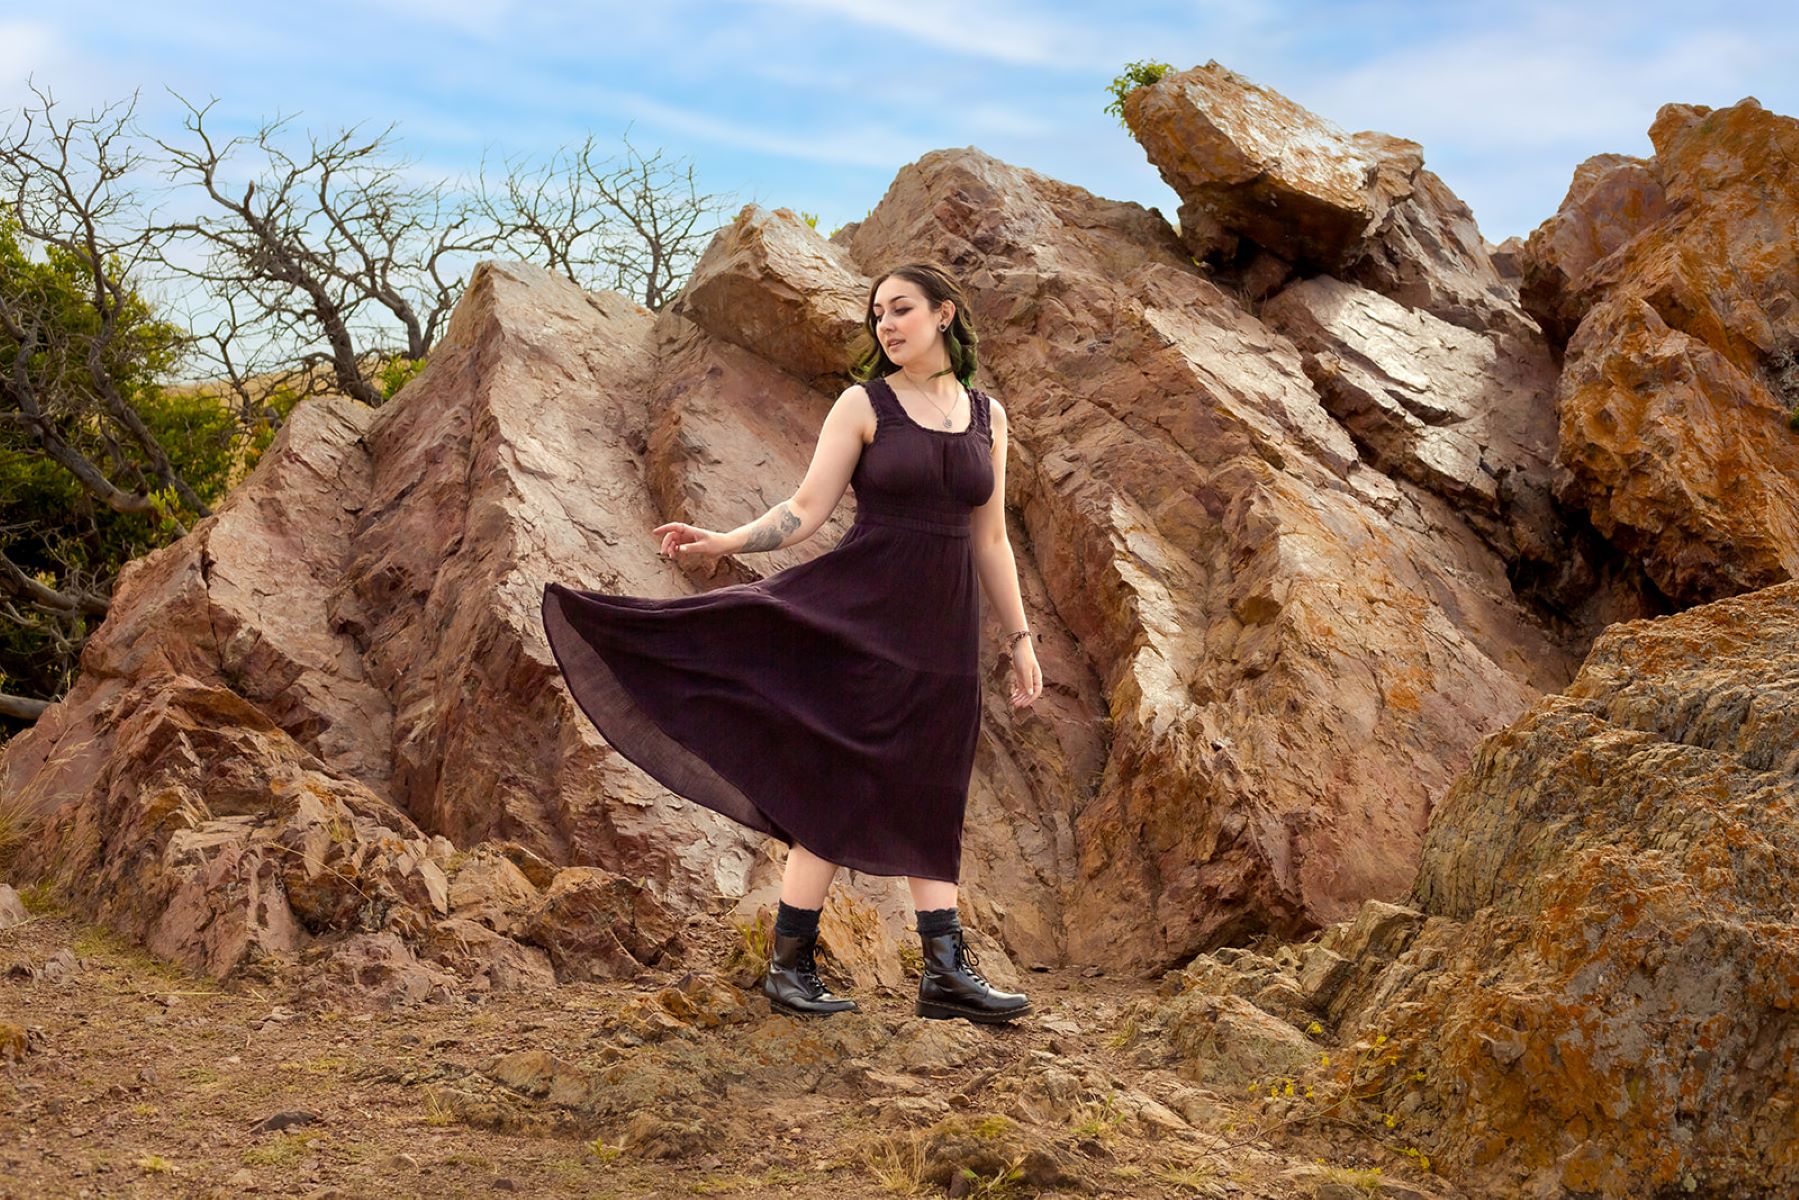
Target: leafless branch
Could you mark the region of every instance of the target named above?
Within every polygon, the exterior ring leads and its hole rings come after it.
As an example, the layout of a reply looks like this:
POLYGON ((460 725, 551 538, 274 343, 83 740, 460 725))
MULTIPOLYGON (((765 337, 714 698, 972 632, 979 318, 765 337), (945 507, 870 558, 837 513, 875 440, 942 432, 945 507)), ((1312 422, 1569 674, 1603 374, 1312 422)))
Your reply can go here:
POLYGON ((308 134, 308 149, 297 157, 286 149, 289 116, 266 121, 254 136, 217 141, 205 120, 216 99, 199 108, 176 94, 188 111, 183 125, 191 136, 186 146, 157 141, 166 154, 169 178, 196 186, 212 204, 205 214, 163 227, 178 246, 194 242, 206 257, 201 267, 164 257, 169 266, 219 300, 222 323, 208 340, 215 350, 244 337, 282 348, 289 369, 316 362, 328 363, 335 390, 375 406, 384 400, 368 366, 400 355, 416 360, 426 356, 466 285, 466 265, 491 246, 491 236, 470 230, 471 213, 443 181, 408 183, 411 163, 394 154, 391 125, 370 138, 354 127, 326 140, 308 134), (230 182, 242 148, 257 160, 252 177, 240 186, 230 182))
POLYGON ((53 97, 28 80, 37 104, 25 107, 0 135, 0 215, 30 242, 75 264, 83 281, 85 320, 68 320, 67 298, 34 283, 31 275, 0 281, 0 355, 11 360, 0 377, 0 415, 27 432, 47 455, 68 470, 97 498, 120 512, 159 512, 135 464, 123 471, 126 454, 108 442, 114 472, 139 475, 129 488, 69 441, 65 423, 98 413, 136 446, 158 486, 172 490, 192 511, 205 515, 211 510, 174 470, 164 450, 119 385, 119 361, 145 351, 139 342, 150 321, 130 282, 155 249, 155 237, 136 216, 134 193, 120 183, 142 163, 128 132, 137 95, 84 117, 58 118, 53 97))
POLYGON ((496 232, 496 248, 562 273, 583 288, 607 288, 635 298, 656 311, 672 297, 721 223, 710 219, 729 210, 724 196, 699 194, 691 165, 665 164, 661 149, 646 159, 631 142, 626 129, 624 162, 600 156, 592 134, 577 147, 562 147, 540 166, 515 157, 505 160, 503 178, 490 182, 485 157, 478 172, 472 203, 496 232))

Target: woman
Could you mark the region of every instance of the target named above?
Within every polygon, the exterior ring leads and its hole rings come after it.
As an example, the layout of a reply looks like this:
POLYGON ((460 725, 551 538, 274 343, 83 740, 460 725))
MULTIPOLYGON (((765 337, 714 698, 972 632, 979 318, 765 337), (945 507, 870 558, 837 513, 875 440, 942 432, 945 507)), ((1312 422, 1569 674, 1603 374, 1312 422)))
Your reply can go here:
POLYGON ((1008 633, 1014 707, 1032 703, 1043 689, 1003 518, 1006 416, 999 403, 968 385, 977 367, 976 340, 962 292, 938 265, 914 262, 875 279, 864 320, 872 343, 824 421, 811 464, 797 491, 755 521, 723 534, 676 521, 656 527, 662 556, 703 563, 711 574, 721 556, 795 546, 825 524, 849 484, 856 490, 856 521, 831 550, 759 581, 671 599, 606 595, 547 583, 542 611, 549 642, 573 695, 612 747, 670 789, 789 845, 770 961, 763 988, 776 1012, 821 1016, 858 1007, 822 986, 814 957, 820 912, 837 868, 908 877, 926 962, 916 1010, 920 1016, 1003 1023, 1031 1010, 1026 995, 996 990, 975 970, 956 911, 961 829, 982 710, 977 579, 1008 633))

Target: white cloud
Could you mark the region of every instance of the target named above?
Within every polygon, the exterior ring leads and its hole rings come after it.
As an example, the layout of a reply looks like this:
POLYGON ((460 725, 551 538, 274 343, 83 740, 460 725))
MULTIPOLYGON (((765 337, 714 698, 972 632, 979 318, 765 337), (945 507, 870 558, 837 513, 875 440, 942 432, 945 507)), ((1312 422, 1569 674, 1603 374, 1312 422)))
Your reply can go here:
POLYGON ((46 22, 20 18, 0 18, 0 76, 8 80, 20 79, 40 68, 60 52, 59 38, 55 29, 46 22))
MULTIPOLYGON (((1116 5, 1095 6, 1083 19, 1071 20, 1050 13, 1043 4, 989 3, 969 4, 951 0, 913 0, 901 6, 882 0, 735 0, 806 15, 821 16, 882 31, 903 40, 954 54, 1014 66, 1113 74, 1145 52, 1144 47, 1170 41, 1170 21, 1161 17, 1134 21, 1116 5)), ((1247 0, 1207 0, 1188 5, 1187 25, 1204 29, 1208 42, 1225 48, 1280 19, 1271 6, 1247 0)))

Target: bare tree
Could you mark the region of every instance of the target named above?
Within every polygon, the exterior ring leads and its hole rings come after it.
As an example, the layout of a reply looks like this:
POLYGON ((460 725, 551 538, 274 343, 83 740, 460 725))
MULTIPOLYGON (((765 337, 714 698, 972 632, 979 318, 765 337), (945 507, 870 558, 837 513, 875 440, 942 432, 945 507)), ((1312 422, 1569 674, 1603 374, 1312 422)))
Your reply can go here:
MULTIPOLYGON (((78 482, 63 488, 26 469, 7 477, 34 481, 0 520, 0 676, 31 677, 40 693, 67 690, 89 627, 106 613, 116 567, 186 529, 228 485, 246 439, 271 432, 303 397, 332 391, 376 406, 431 352, 479 259, 499 251, 540 263, 586 288, 609 288, 658 310, 679 289, 727 209, 721 197, 699 194, 692 167, 639 153, 626 134, 623 159, 603 159, 592 138, 536 167, 515 161, 492 192, 483 166, 478 185, 424 177, 393 149, 393 125, 370 137, 353 128, 290 153, 289 119, 278 115, 251 135, 221 139, 207 126, 210 109, 187 103, 182 144, 144 137, 132 123, 138 95, 85 117, 61 119, 50 96, 31 85, 38 102, 0 132, 0 467, 11 469, 42 455, 78 482), (150 170, 160 168, 189 211, 170 219, 140 207, 150 170), (176 322, 158 317, 146 289, 166 283, 184 304, 176 322), (167 385, 182 366, 205 381, 197 397, 167 385), (148 516, 149 527, 113 514, 148 516)), ((0 693, 0 717, 34 719, 48 701, 0 693)))
POLYGON ((583 288, 605 288, 640 300, 645 306, 658 311, 674 294, 721 223, 707 220, 729 210, 723 196, 698 193, 692 165, 664 164, 661 149, 645 159, 631 143, 626 129, 624 162, 599 156, 591 133, 578 148, 561 148, 545 163, 534 166, 519 158, 507 158, 504 178, 490 185, 485 160, 479 170, 474 202, 496 232, 495 248, 558 271, 583 288))
MULTIPOLYGON (((138 290, 158 249, 132 179, 143 165, 130 126, 137 95, 84 116, 62 118, 52 95, 27 81, 36 101, 19 110, 0 134, 0 462, 31 450, 59 466, 88 498, 114 512, 147 516, 163 529, 183 533, 182 511, 205 517, 211 509, 173 464, 139 409, 138 400, 149 380, 179 359, 184 344, 179 330, 157 318, 138 290)), ((94 520, 91 504, 76 513, 30 513, 29 519, 0 526, 0 614, 39 649, 31 668, 41 686, 67 687, 92 619, 106 614, 111 586, 110 571, 91 568, 94 520)), ((0 693, 0 715, 34 717, 47 701, 0 693)))
POLYGON ((151 492, 165 487, 200 516, 211 511, 172 467, 168 457, 120 386, 121 376, 133 373, 132 359, 153 351, 144 337, 157 323, 137 292, 134 279, 157 251, 157 237, 137 215, 135 194, 118 184, 142 162, 127 132, 137 96, 89 115, 58 121, 52 96, 30 84, 38 103, 21 111, 0 138, 0 238, 10 237, 8 226, 74 270, 65 273, 9 271, 0 283, 0 418, 26 431, 46 455, 72 473, 93 496, 120 512, 167 512, 151 492), (74 446, 64 430, 92 416, 98 416, 111 470, 74 446), (142 454, 142 462, 118 445, 114 435, 121 435, 142 454))
POLYGON ((211 358, 247 407, 254 403, 249 377, 231 351, 235 343, 275 348, 279 381, 308 395, 326 386, 374 406, 385 400, 373 372, 391 358, 424 359, 463 292, 472 259, 492 247, 492 234, 473 228, 473 215, 445 181, 407 182, 412 163, 396 154, 390 140, 394 125, 367 139, 354 127, 326 141, 308 133, 309 150, 295 157, 284 148, 284 131, 292 118, 275 117, 254 135, 217 142, 205 122, 216 99, 199 109, 176 94, 188 111, 184 124, 195 144, 186 146, 157 141, 168 156, 169 178, 195 185, 210 202, 209 213, 165 227, 177 246, 197 242, 206 262, 196 266, 166 254, 165 262, 216 298, 216 325, 202 339, 211 358), (252 145, 261 162, 242 187, 233 181, 237 148, 252 145))

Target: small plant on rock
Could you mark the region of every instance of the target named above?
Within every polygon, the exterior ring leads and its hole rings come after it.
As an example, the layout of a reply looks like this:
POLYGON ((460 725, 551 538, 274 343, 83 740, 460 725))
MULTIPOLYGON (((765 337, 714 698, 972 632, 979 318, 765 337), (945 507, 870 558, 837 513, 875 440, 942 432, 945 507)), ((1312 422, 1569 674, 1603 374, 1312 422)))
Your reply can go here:
POLYGON ((1129 63, 1123 73, 1112 80, 1108 88, 1114 99, 1106 107, 1104 111, 1116 117, 1121 125, 1125 125, 1123 110, 1125 97, 1137 88, 1158 82, 1173 67, 1169 64, 1145 60, 1129 63))

